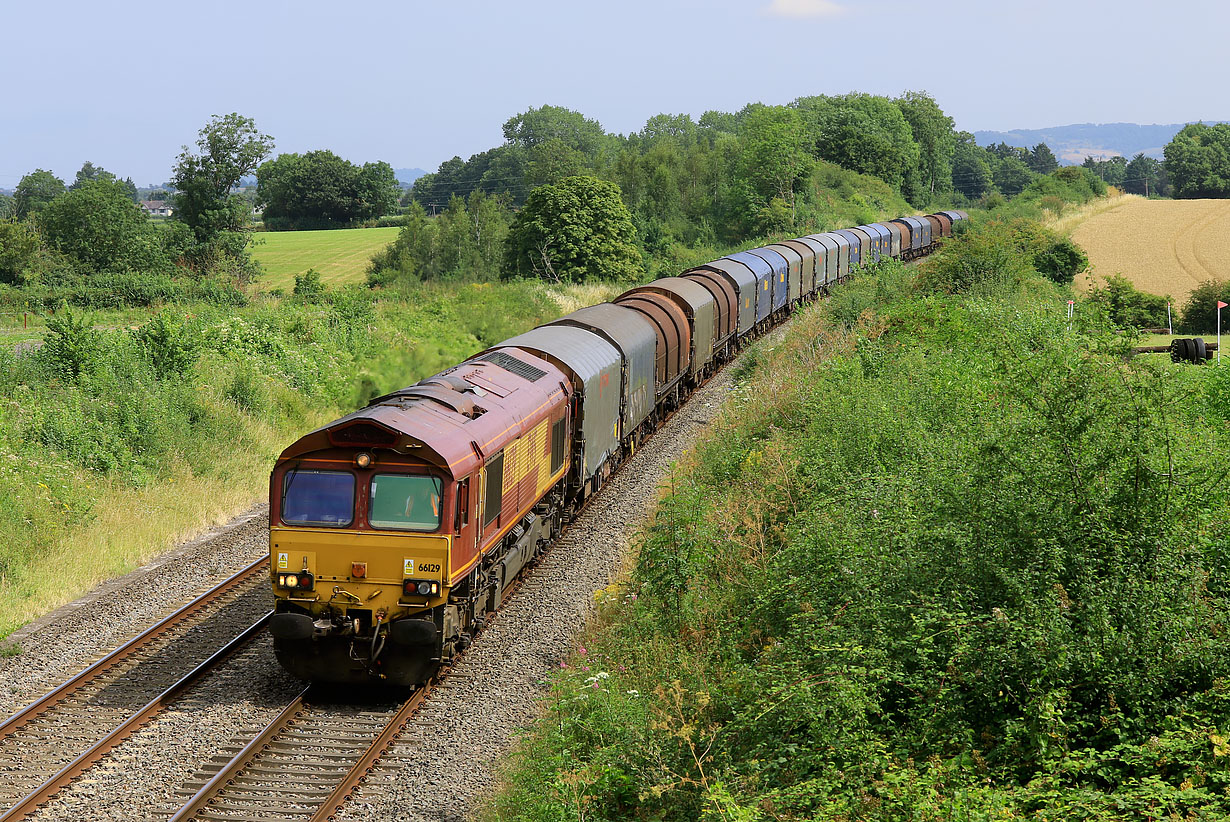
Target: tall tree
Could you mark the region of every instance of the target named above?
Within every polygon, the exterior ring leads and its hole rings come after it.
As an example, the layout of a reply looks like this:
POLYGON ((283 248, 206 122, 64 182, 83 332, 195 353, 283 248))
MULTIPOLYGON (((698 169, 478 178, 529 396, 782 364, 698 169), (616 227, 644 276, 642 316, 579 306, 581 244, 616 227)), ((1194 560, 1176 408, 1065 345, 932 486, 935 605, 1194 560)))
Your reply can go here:
POLYGON ((391 211, 396 201, 397 185, 393 169, 388 163, 380 162, 357 166, 326 149, 303 154, 289 153, 263 163, 257 170, 257 203, 264 208, 264 221, 269 228, 317 228, 343 225, 380 216, 391 211))
POLYGON ((523 149, 527 149, 554 139, 581 153, 589 161, 595 160, 609 140, 600 123, 585 117, 581 113, 557 106, 545 105, 537 109, 532 108, 509 119, 503 126, 504 137, 511 144, 523 149))
POLYGON ((7 219, 0 219, 0 283, 20 285, 32 278, 35 268, 35 264, 41 245, 37 230, 28 222, 19 222, 7 219))
POLYGON ((952 183, 954 188, 969 199, 977 199, 989 193, 993 187, 992 173, 987 152, 978 146, 972 134, 964 131, 956 135, 956 141, 954 145, 952 163, 952 183))
POLYGON ((693 144, 697 138, 698 131, 697 126, 687 114, 672 115, 668 114, 660 114, 650 118, 638 136, 647 144, 651 145, 662 140, 671 140, 680 147, 685 148, 693 144))
POLYGON ((1088 155, 1083 162, 1082 166, 1097 175, 1101 180, 1110 185, 1122 185, 1126 177, 1127 158, 1117 155, 1106 158, 1094 158, 1088 155))
POLYGON ((745 117, 740 135, 739 175, 753 187, 763 206, 774 198, 782 199, 793 210, 795 206, 795 187, 808 173, 812 165, 807 149, 805 129, 803 119, 797 111, 783 106, 759 106, 750 110, 745 117))
POLYGON ((131 201, 123 183, 110 175, 95 178, 49 203, 38 216, 37 222, 49 245, 94 271, 154 270, 165 269, 169 265, 156 228, 150 226, 143 211, 131 201))
POLYGON ((1143 152, 1138 154, 1127 164, 1123 186, 1127 192, 1146 196, 1153 195, 1165 196, 1168 192, 1168 182, 1165 178, 1165 172, 1161 162, 1151 157, 1146 156, 1143 152))
POLYGON ((24 219, 41 211, 51 202, 66 191, 65 183, 49 171, 38 169, 22 177, 14 193, 16 215, 18 219, 24 219))
POLYGON ((532 276, 555 281, 582 282, 588 279, 607 280, 627 280, 636 278, 641 272, 641 256, 636 244, 636 233, 629 213, 615 184, 592 177, 576 176, 535 189, 514 220, 507 239, 502 273, 504 277, 532 276))
POLYGON ((95 166, 91 161, 86 161, 81 168, 76 174, 74 181, 69 187, 70 190, 76 190, 88 183, 99 179, 114 180, 116 176, 99 166, 95 166))
POLYGON ((1023 161, 1013 156, 1007 156, 1000 159, 993 171, 993 178, 997 189, 1002 193, 1008 196, 1014 196, 1020 193, 1033 179, 1035 175, 1023 161))
POLYGON ((1210 197, 1220 198, 1230 196, 1230 124, 1205 125, 1201 122, 1185 126, 1164 149, 1165 167, 1173 188, 1174 196, 1181 198, 1210 197))
POLYGON ((807 97, 796 100, 792 105, 800 111, 815 139, 816 156, 855 171, 874 175, 900 190, 908 171, 918 165, 920 153, 910 126, 899 107, 888 98, 856 93, 837 97, 807 97))
POLYGON ((1027 164, 1032 171, 1038 174, 1048 174, 1060 168, 1058 160, 1046 142, 1041 142, 1031 150, 1027 164))
POLYGON ((177 192, 174 199, 175 219, 191 227, 199 242, 210 243, 222 233, 242 231, 249 225, 249 204, 244 199, 233 194, 232 190, 242 177, 252 173, 273 148, 273 138, 259 131, 252 119, 232 113, 222 116, 216 115, 199 131, 196 153, 184 145, 175 165, 172 182, 177 192))
POLYGON ((919 149, 919 160, 915 174, 918 191, 911 192, 918 201, 944 194, 950 188, 952 175, 951 159, 956 140, 953 119, 944 113, 934 99, 924 92, 908 91, 894 101, 909 125, 919 149))

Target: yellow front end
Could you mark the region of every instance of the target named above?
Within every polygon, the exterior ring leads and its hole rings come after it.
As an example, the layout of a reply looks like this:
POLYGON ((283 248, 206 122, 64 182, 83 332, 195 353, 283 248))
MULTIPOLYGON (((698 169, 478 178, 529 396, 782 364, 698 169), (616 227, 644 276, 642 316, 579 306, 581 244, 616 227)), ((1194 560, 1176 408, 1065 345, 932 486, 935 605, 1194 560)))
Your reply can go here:
POLYGON ((363 610, 382 617, 384 623, 445 603, 447 598, 450 537, 446 535, 397 534, 305 528, 273 527, 270 542, 273 591, 281 612, 288 603, 317 617, 327 612, 345 613, 351 610, 363 610), (288 576, 302 576, 305 571, 312 579, 311 590, 283 585, 288 576), (407 593, 406 580, 428 583, 429 593, 407 593))

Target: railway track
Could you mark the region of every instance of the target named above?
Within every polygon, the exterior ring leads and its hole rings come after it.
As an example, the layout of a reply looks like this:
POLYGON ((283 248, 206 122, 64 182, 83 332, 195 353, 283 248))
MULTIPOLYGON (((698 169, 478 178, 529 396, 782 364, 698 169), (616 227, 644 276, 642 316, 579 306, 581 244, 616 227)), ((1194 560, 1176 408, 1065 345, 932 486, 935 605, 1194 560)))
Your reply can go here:
POLYGON ((250 642, 262 629, 269 615, 265 592, 267 558, 262 557, 163 619, 0 724, 0 810, 0 822, 25 818, 150 720, 185 689, 250 642))
MULTIPOLYGON (((264 728, 249 728, 243 736, 251 741, 233 744, 231 758, 216 757, 176 792, 187 800, 169 822, 280 822, 285 819, 324 822, 333 818, 384 756, 401 735, 433 688, 431 684, 416 689, 399 702, 374 703, 338 702, 336 690, 317 686, 307 686, 264 728)), ((496 620, 550 550, 550 546, 526 567, 506 593, 491 620, 496 620)), ((439 672, 434 680, 447 687, 451 666, 439 672)))
POLYGON ((422 687, 401 703, 332 705, 328 693, 308 687, 263 729, 250 729, 254 737, 228 760, 213 762, 178 791, 189 799, 170 821, 209 820, 216 822, 266 822, 270 820, 325 820, 333 817, 393 741, 401 734, 430 690, 422 687))

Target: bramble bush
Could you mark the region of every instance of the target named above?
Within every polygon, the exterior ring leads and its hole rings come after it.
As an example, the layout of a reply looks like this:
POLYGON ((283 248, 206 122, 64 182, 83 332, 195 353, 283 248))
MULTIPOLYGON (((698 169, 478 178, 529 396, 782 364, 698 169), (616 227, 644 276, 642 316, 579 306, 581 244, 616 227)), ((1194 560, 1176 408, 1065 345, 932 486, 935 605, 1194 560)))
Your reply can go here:
POLYGON ((1088 266, 1087 255, 1069 239, 1023 217, 1007 220, 993 219, 971 226, 924 261, 920 267, 920 278, 924 290, 951 293, 993 293, 1004 290, 1016 290, 1033 275, 1040 275, 1058 284, 1068 284, 1088 266))

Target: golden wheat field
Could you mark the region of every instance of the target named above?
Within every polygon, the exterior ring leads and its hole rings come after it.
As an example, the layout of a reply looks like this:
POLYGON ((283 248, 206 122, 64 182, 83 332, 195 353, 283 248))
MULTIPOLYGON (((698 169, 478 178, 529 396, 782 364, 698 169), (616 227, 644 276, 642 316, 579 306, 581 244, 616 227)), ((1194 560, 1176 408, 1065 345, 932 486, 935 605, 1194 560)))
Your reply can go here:
POLYGON ((1108 275, 1121 274, 1143 291, 1172 297, 1178 307, 1184 305, 1191 290, 1200 283, 1211 279, 1230 280, 1230 200, 1148 200, 1134 197, 1123 199, 1121 204, 1089 217, 1072 231, 1071 238, 1088 253, 1091 265, 1089 275, 1078 278, 1078 287, 1086 290, 1101 284, 1108 275))

